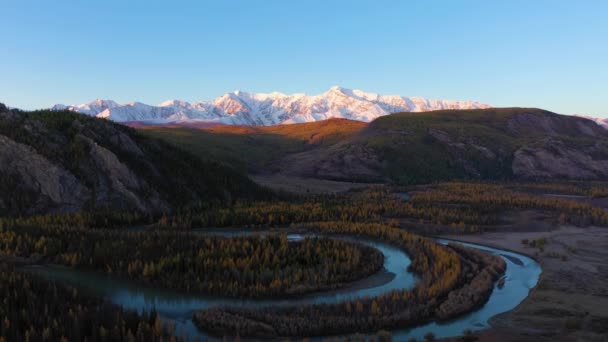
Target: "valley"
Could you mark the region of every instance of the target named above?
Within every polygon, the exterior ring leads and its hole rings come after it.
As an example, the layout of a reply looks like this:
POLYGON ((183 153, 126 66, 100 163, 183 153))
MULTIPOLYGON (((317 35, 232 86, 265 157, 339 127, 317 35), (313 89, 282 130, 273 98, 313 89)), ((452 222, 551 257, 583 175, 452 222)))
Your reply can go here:
POLYGON ((0 113, 0 156, 3 179, 0 200, 0 260, 6 285, 0 288, 4 296, 19 295, 0 315, 6 317, 0 333, 4 339, 44 339, 139 340, 292 339, 357 340, 365 337, 385 341, 448 339, 494 341, 583 340, 602 341, 607 315, 600 304, 605 300, 604 254, 608 213, 605 206, 608 190, 604 166, 607 161, 608 131, 588 120, 527 108, 486 109, 391 114, 369 123, 340 119, 298 124, 258 127, 225 125, 196 127, 143 125, 135 129, 101 119, 66 111, 25 112, 7 109, 0 113), (40 305, 60 311, 84 302, 88 308, 99 307, 94 313, 72 308, 72 316, 59 315, 61 321, 23 319, 16 307, 21 300, 33 311, 40 305), (15 292, 23 284, 32 284, 38 290, 15 292), (42 287, 57 294, 39 299, 42 287))
POLYGON ((608 59, 608 1, 276 1, 120 1, 33 1, 0 1, 0 283, 0 342, 608 342, 608 59))

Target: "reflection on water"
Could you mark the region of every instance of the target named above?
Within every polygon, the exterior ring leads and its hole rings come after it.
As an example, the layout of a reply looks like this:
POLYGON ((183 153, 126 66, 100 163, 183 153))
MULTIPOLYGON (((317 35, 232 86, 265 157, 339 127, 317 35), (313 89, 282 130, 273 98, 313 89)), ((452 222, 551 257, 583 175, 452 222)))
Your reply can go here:
MULTIPOLYGON (((253 300, 215 297, 181 293, 176 291, 146 287, 127 280, 117 279, 100 273, 76 270, 59 266, 31 266, 29 270, 52 280, 68 283, 87 293, 103 296, 127 309, 142 311, 156 310, 162 317, 175 323, 179 335, 185 333, 189 336, 209 337, 194 327, 191 318, 193 311, 219 305, 252 307, 294 305, 338 302, 357 297, 376 296, 397 289, 412 288, 417 281, 415 276, 406 270, 411 261, 407 255, 397 248, 378 241, 364 241, 350 237, 341 236, 336 238, 361 243, 376 248, 384 254, 384 271, 395 275, 388 281, 376 286, 364 286, 365 279, 357 286, 290 299, 253 300)), ((512 309, 526 297, 530 289, 535 286, 540 274, 540 266, 531 259, 518 254, 485 247, 467 244, 474 247, 502 255, 507 262, 506 281, 502 289, 495 288, 489 302, 479 310, 444 324, 433 323, 411 329, 393 331, 396 340, 404 340, 413 337, 420 338, 431 330, 438 338, 458 335, 465 329, 478 330, 488 327, 487 322, 492 316, 512 309)), ((291 239, 302 239, 302 235, 291 234, 287 237, 291 239)), ((230 232, 231 236, 239 235, 239 232, 230 232)))

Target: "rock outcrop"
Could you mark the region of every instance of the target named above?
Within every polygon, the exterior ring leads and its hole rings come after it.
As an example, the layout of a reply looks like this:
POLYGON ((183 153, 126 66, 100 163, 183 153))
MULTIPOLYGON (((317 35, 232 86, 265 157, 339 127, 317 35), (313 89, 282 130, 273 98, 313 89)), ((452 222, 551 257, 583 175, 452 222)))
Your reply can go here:
POLYGON ((514 175, 524 178, 560 178, 583 179, 604 179, 608 178, 608 160, 607 156, 596 158, 593 157, 606 152, 606 149, 601 147, 584 149, 570 147, 562 141, 557 139, 547 139, 541 146, 525 146, 519 149, 515 152, 512 166, 514 175))
POLYGON ((0 211, 11 211, 15 208, 20 206, 20 202, 27 201, 29 196, 32 198, 24 213, 76 211, 82 209, 83 204, 90 195, 90 191, 70 172, 38 154, 31 147, 16 142, 0 134, 0 173, 4 181, 0 187, 3 194, 11 193, 15 196, 4 196, 0 206, 0 211), (9 191, 10 183, 16 184, 17 191, 9 191))

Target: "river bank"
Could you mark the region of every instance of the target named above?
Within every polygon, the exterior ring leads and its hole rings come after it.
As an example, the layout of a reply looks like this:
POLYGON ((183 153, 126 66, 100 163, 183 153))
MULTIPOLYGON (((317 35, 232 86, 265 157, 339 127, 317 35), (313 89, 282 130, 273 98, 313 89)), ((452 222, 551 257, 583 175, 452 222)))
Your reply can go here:
POLYGON ((563 226, 556 230, 540 232, 495 232, 476 235, 448 235, 444 237, 498 247, 534 257, 542 266, 543 271, 538 285, 518 307, 511 311, 498 315, 490 320, 492 329, 479 333, 480 341, 606 341, 608 334, 608 260, 608 229, 594 227, 582 228, 563 226), (531 246, 533 241, 545 241, 541 248, 531 246))

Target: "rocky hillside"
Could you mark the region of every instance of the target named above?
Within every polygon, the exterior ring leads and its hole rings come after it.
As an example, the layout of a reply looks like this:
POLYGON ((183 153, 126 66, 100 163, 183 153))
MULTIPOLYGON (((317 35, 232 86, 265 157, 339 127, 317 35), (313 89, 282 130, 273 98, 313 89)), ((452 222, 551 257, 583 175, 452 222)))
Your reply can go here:
POLYGON ((109 209, 132 210, 147 213, 170 211, 180 207, 199 205, 223 204, 238 198, 268 196, 267 192, 233 169, 213 162, 204 161, 156 139, 145 137, 130 128, 107 121, 67 111, 51 111, 25 112, 9 110, 2 104, 0 111, 0 215, 19 215, 41 213, 70 212, 105 208, 109 209))
POLYGON ((457 111, 436 111, 422 114, 400 113, 377 119, 356 135, 325 150, 309 151, 299 155, 293 155, 282 161, 285 172, 312 175, 320 178, 369 180, 378 181, 388 180, 403 184, 422 183, 455 178, 503 179, 508 178, 547 178, 608 179, 608 132, 593 121, 577 117, 560 115, 539 109, 516 108, 457 111), (307 167, 301 164, 301 160, 306 160, 307 167))

